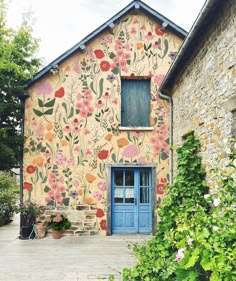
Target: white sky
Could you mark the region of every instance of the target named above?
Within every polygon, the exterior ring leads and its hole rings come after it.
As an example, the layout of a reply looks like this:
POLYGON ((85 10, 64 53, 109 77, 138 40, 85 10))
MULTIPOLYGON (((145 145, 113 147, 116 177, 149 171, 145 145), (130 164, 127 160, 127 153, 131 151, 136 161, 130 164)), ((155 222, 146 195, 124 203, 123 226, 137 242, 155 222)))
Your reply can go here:
MULTIPOLYGON (((38 56, 43 58, 44 65, 48 64, 70 48, 113 16, 123 8, 129 4, 132 0, 10 0, 8 11, 7 20, 9 25, 15 28, 19 26, 24 12, 33 11, 33 35, 41 40, 38 56)), ((190 29, 205 1, 206 0, 142 0, 148 5, 187 31, 190 29)))

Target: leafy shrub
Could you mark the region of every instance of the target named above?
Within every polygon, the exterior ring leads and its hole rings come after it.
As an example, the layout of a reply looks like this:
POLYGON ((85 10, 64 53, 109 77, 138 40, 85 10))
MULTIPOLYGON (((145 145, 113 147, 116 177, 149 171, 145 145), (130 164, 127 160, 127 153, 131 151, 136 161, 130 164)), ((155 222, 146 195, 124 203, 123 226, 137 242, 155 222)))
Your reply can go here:
POLYGON ((0 173, 0 226, 1 226, 10 222, 11 222, 13 216, 15 211, 17 199, 17 195, 16 192, 17 188, 19 189, 16 182, 14 178, 8 174, 4 173, 0 173))
POLYGON ((134 251, 139 261, 133 269, 124 269, 123 274, 123 280, 156 281, 168 280, 169 281, 204 281, 208 280, 213 281, 227 281, 236 280, 236 239, 236 222, 235 218, 236 212, 236 208, 235 204, 236 200, 235 183, 234 179, 235 175, 235 144, 233 144, 233 151, 230 156, 231 160, 226 172, 220 178, 220 186, 214 194, 208 194, 208 189, 205 182, 205 173, 201 165, 201 160, 197 153, 200 146, 199 142, 193 136, 189 136, 183 146, 177 150, 178 156, 178 174, 173 185, 168 190, 166 196, 161 205, 159 212, 161 219, 154 237, 145 246, 135 245, 134 251))

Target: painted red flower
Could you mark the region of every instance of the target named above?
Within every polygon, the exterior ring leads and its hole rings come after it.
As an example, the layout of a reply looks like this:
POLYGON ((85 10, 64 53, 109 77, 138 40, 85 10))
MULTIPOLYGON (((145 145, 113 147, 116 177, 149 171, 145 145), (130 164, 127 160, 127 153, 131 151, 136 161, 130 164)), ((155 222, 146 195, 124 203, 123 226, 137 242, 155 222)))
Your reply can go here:
POLYGON ((96 217, 100 218, 104 216, 105 215, 103 210, 99 208, 98 210, 97 208, 96 217))
POLYGON ((24 182, 23 185, 23 189, 26 189, 29 193, 32 189, 32 183, 26 182, 24 182))
POLYGON ((105 56, 103 51, 99 49, 100 50, 95 50, 94 53, 97 59, 101 59, 105 56))
POLYGON ((163 195, 164 192, 163 192, 166 188, 167 178, 161 178, 160 182, 161 183, 157 184, 157 194, 162 195, 163 195))
POLYGON ((62 98, 64 96, 65 92, 63 87, 60 88, 56 91, 54 96, 58 98, 62 98))
POLYGON ((32 174, 35 172, 35 167, 33 165, 29 165, 28 167, 27 165, 26 171, 27 173, 32 174))
POLYGON ((100 66, 101 70, 105 72, 109 70, 110 68, 110 63, 107 61, 101 61, 100 66))
POLYGON ((107 158, 108 156, 108 150, 101 150, 98 154, 98 158, 101 160, 103 160, 107 158))
POLYGON ((100 225, 100 226, 102 230, 106 230, 106 220, 101 220, 100 225))
POLYGON ((161 30, 161 26, 159 25, 157 25, 155 29, 155 31, 156 35, 157 35, 161 36, 165 34, 165 32, 161 30))

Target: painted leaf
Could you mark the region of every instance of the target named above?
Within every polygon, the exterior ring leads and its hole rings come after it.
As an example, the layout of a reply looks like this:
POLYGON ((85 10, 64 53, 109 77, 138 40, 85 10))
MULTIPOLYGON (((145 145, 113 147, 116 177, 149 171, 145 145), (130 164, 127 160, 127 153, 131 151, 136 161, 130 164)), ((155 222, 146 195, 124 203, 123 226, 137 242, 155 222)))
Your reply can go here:
POLYGON ((114 162, 118 162, 116 160, 116 156, 114 152, 111 156, 111 157, 114 162))
POLYGON ((100 99, 103 93, 103 83, 104 79, 102 78, 99 82, 99 88, 100 94, 98 98, 99 99, 100 99))
POLYGON ((112 69, 111 72, 116 75, 119 74, 120 70, 118 67, 116 67, 112 69))
POLYGON ((39 107, 43 107, 44 105, 42 100, 40 99, 38 99, 38 103, 39 107))
POLYGON ((164 160, 168 159, 168 155, 164 152, 162 151, 160 154, 161 159, 164 160))
POLYGON ((117 56, 112 52, 111 52, 109 56, 110 59, 112 59, 117 56))
POLYGON ((163 57, 165 57, 165 55, 166 55, 168 51, 168 46, 169 48, 168 44, 168 40, 166 38, 164 41, 164 45, 165 47, 163 57))
POLYGON ((44 193, 45 191, 46 193, 50 191, 50 189, 47 185, 44 189, 44 193))
POLYGON ((53 111, 53 108, 50 109, 44 112, 44 115, 52 115, 53 111))
POLYGON ((62 105, 64 108, 67 115, 67 105, 64 101, 62 104, 62 105))
POLYGON ((39 117, 41 117, 43 114, 41 111, 34 109, 33 108, 34 113, 39 117))
POLYGON ((65 206, 69 206, 69 198, 63 198, 63 203, 65 206))
POLYGON ((74 113, 74 109, 75 108, 71 107, 69 117, 68 115, 68 119, 73 117, 74 113))
POLYGON ((53 99, 48 102, 44 104, 44 107, 53 107, 55 103, 55 98, 53 99))
POLYGON ((91 90, 93 91, 96 96, 97 94, 97 93, 94 88, 94 84, 95 83, 91 82, 90 85, 91 90))

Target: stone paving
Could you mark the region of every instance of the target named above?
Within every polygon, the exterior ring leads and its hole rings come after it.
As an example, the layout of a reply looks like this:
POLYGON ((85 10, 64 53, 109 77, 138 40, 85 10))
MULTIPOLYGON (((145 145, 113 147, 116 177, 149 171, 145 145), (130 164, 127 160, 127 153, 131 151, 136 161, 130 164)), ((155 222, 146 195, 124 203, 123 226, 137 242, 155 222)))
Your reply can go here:
POLYGON ((37 240, 22 240, 18 239, 19 231, 19 220, 17 216, 11 224, 0 227, 0 280, 3 281, 61 281, 81 281, 104 280, 109 280, 109 275, 113 274, 116 280, 122 280, 121 274, 123 267, 132 267, 135 261, 131 251, 128 247, 129 244, 136 243, 143 243, 150 237, 141 235, 111 236, 103 237, 99 236, 83 237, 79 237, 65 236, 59 240, 53 240, 50 234, 43 239, 37 240))

